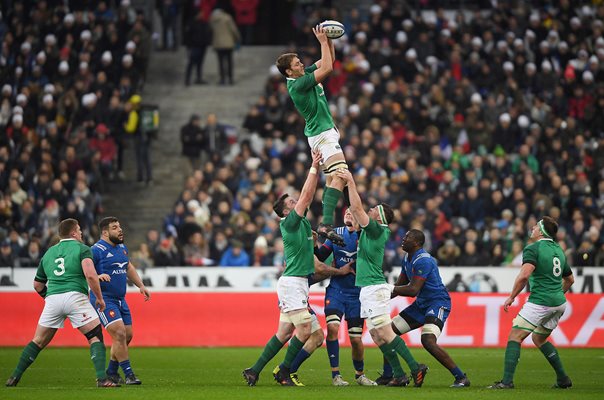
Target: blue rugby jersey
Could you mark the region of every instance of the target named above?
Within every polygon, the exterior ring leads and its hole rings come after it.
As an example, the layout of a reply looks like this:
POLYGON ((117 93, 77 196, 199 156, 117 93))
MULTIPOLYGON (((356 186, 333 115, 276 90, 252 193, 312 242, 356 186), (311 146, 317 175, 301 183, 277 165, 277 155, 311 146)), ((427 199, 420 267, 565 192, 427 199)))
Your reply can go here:
POLYGON ((91 247, 95 268, 98 274, 108 274, 111 278, 111 282, 100 282, 102 293, 104 297, 117 298, 121 298, 125 297, 127 285, 127 270, 129 262, 128 251, 127 247, 123 244, 119 244, 115 246, 101 239, 91 247))
POLYGON ((427 252, 423 249, 419 249, 413 256, 411 260, 408 259, 408 255, 405 255, 402 265, 401 275, 404 273, 410 282, 414 276, 424 280, 424 284, 420 291, 416 297, 416 301, 419 306, 424 306, 435 300, 451 300, 448 292, 441 279, 436 260, 427 252))
MULTIPOLYGON (((342 247, 334 244, 329 240, 326 240, 319 252, 328 254, 333 252, 333 258, 335 261, 335 267, 339 269, 351 261, 356 261, 357 255, 357 247, 359 235, 356 231, 350 231, 344 226, 335 228, 335 232, 344 238, 345 246, 342 247)), ((343 276, 332 276, 330 279, 329 287, 344 290, 357 289, 360 293, 360 288, 355 286, 355 274, 348 274, 343 276)), ((356 272, 356 262, 352 266, 356 272)))

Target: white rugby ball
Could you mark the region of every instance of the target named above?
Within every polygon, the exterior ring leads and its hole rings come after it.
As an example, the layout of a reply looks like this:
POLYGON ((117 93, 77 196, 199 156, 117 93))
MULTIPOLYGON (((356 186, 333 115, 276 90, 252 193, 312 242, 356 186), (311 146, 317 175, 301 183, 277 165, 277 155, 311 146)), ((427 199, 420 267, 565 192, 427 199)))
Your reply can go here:
POLYGON ((333 20, 326 20, 320 24, 326 32, 326 36, 331 39, 336 39, 341 37, 345 34, 345 29, 343 24, 337 21, 333 20))

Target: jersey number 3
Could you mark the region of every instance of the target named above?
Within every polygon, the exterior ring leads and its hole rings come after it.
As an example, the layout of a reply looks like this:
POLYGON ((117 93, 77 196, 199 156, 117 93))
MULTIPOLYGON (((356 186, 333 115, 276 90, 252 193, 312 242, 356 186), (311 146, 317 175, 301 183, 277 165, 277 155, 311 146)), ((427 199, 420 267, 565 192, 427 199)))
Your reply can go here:
POLYGON ((560 259, 557 257, 553 257, 553 271, 552 269, 553 274, 555 277, 559 277, 561 275, 562 271, 560 259))
POLYGON ((65 263, 64 265, 65 259, 61 257, 54 260, 54 261, 57 265, 57 269, 52 272, 57 276, 60 276, 64 274, 65 272, 65 263))

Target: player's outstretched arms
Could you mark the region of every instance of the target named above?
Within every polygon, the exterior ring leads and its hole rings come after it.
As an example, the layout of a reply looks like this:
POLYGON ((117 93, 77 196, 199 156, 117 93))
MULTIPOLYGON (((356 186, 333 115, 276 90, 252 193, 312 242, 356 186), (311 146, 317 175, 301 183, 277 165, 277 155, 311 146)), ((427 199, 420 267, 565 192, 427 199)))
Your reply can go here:
POLYGON ((300 197, 294 208, 295 212, 302 217, 310 205, 314 196, 318 179, 318 170, 320 162, 322 158, 321 152, 313 151, 312 154, 312 165, 304 185, 301 192, 300 197))

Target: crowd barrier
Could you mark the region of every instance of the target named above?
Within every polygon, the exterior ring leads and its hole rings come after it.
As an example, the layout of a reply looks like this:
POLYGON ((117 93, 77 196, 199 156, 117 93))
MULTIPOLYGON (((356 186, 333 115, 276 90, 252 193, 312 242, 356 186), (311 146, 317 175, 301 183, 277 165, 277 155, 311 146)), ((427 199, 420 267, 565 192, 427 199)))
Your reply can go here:
MULTIPOLYGON (((128 292, 127 299, 133 314, 134 334, 133 346, 263 346, 276 331, 278 320, 277 297, 274 292, 244 292, 223 291, 219 292, 154 292, 150 301, 145 303, 140 293, 128 292)), ((452 293, 452 311, 439 341, 442 345, 450 347, 505 347, 512 320, 528 296, 525 292, 507 314, 501 306, 507 296, 503 294, 467 293, 452 293)), ((568 310, 552 335, 552 341, 559 347, 604 347, 604 297, 600 294, 568 294, 568 310)), ((0 292, 0 346, 23 346, 31 340, 44 302, 38 295, 31 292, 0 292)), ((86 346, 86 339, 75 329, 62 329, 52 342, 52 346, 86 346)), ((311 293, 309 300, 324 328, 323 293, 311 293)), ((398 296, 391 301, 392 316, 405 308, 413 300, 398 296)), ((411 332, 403 337, 412 346, 421 346, 419 332, 411 332)), ((345 324, 341 325, 340 340, 343 345, 348 345, 345 324)), ((363 337, 364 344, 373 345, 369 334, 365 330, 363 337)))

